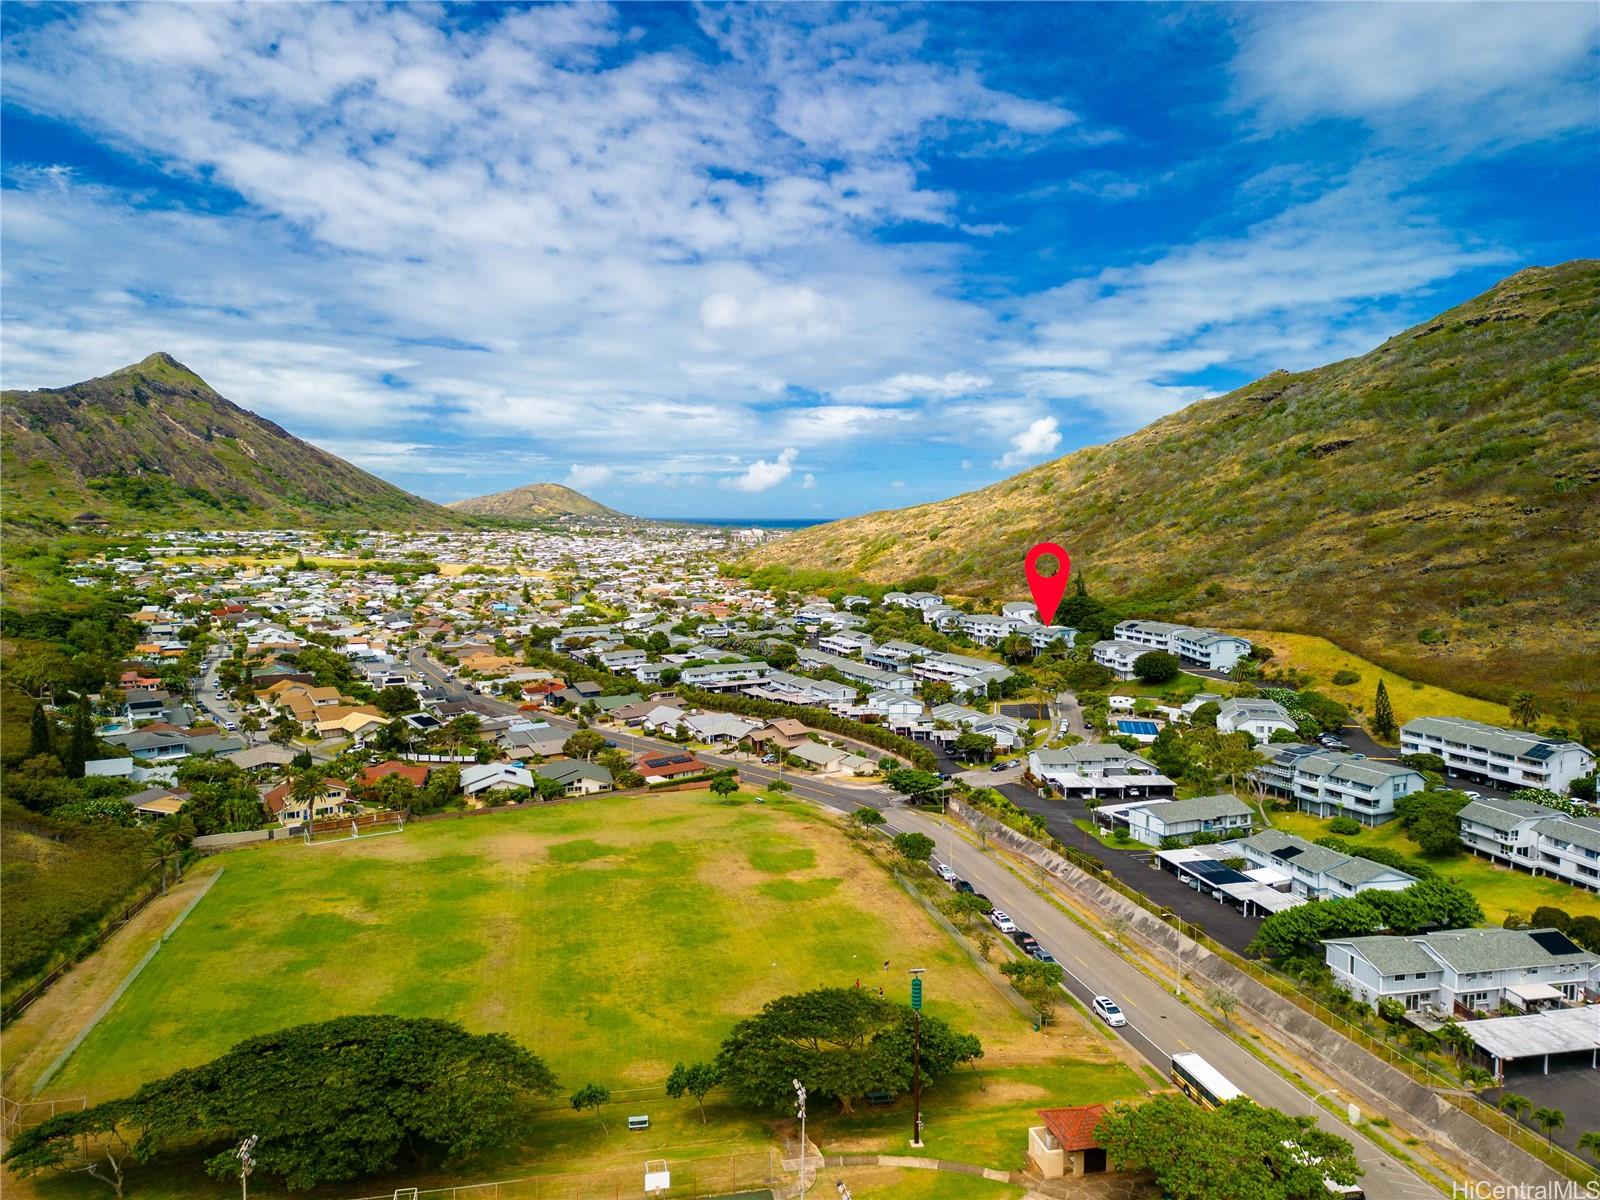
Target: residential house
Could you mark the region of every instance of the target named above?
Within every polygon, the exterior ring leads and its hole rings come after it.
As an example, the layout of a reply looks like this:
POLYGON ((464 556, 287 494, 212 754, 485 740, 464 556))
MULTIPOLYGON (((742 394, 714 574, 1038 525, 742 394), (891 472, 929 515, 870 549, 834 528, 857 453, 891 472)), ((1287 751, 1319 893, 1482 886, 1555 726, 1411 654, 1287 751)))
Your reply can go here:
POLYGON ((319 820, 340 816, 348 810, 351 804, 349 784, 336 778, 330 777, 323 780, 323 793, 309 803, 291 797, 292 782, 284 782, 265 792, 261 798, 268 811, 284 825, 300 825, 308 819, 319 820))
POLYGON ((757 660, 739 660, 731 663, 719 663, 683 668, 680 674, 680 679, 684 686, 710 691, 736 690, 760 680, 770 673, 772 669, 767 663, 757 660))
POLYGON ((1092 657, 1095 662, 1113 673, 1119 679, 1128 680, 1133 678, 1133 665, 1142 654, 1150 652, 1150 648, 1146 645, 1124 640, 1102 640, 1096 642, 1092 648, 1092 657))
POLYGON ((770 750, 787 749, 809 739, 809 730, 800 722, 790 718, 779 718, 745 734, 739 744, 753 753, 764 753, 770 750))
POLYGON ((846 774, 861 775, 873 773, 877 768, 873 761, 840 748, 823 743, 807 741, 793 747, 787 752, 790 758, 822 774, 846 774))
POLYGON ((596 764, 579 760, 560 760, 544 763, 534 768, 534 775, 560 783, 565 795, 587 795, 609 790, 614 786, 613 778, 609 770, 596 764))
POLYGON ((1600 957, 1577 946, 1566 934, 1554 929, 1477 928, 1434 932, 1413 936, 1381 935, 1328 940, 1323 943, 1325 958, 1336 984, 1364 1003, 1375 1006, 1382 998, 1398 1001, 1409 1011, 1432 1010, 1439 1014, 1493 1012, 1505 1005, 1521 1008, 1548 997, 1568 1004, 1600 995, 1600 957))
POLYGON ((1253 645, 1246 639, 1214 630, 1154 621, 1129 620, 1118 623, 1114 630, 1114 640, 1140 645, 1145 649, 1171 653, 1187 664, 1224 672, 1250 653, 1253 645))
POLYGON ((762 721, 721 712, 696 713, 685 717, 684 722, 693 739, 711 744, 737 742, 753 731, 762 727, 762 721))
POLYGON ((1186 842, 1201 832, 1227 835, 1249 832, 1253 824, 1252 810, 1233 794, 1220 794, 1189 799, 1142 803, 1122 813, 1131 838, 1147 845, 1159 847, 1166 838, 1186 842))
POLYGON ((1578 818, 1538 803, 1512 798, 1483 798, 1469 803, 1457 813, 1463 846, 1496 861, 1524 869, 1535 875, 1544 874, 1592 891, 1600 891, 1600 818, 1578 818))
POLYGON ((533 775, 528 769, 513 763, 496 762, 485 764, 475 764, 461 769, 460 784, 463 793, 470 798, 476 798, 490 792, 499 792, 534 787, 533 775))
POLYGON ((1442 758, 1448 774, 1511 789, 1542 788, 1564 795, 1574 781, 1596 771, 1596 756, 1579 743, 1518 730, 1509 730, 1460 717, 1425 717, 1408 721, 1401 729, 1401 754, 1428 753, 1442 758))
POLYGON ((657 750, 643 752, 636 760, 636 769, 647 784, 668 782, 676 778, 707 774, 711 768, 689 751, 657 750))
POLYGON ((1400 891, 1417 882, 1415 877, 1398 869, 1317 845, 1302 838, 1270 828, 1234 843, 1241 855, 1254 866, 1274 868, 1289 877, 1291 893, 1311 899, 1346 898, 1368 890, 1400 891))
POLYGON ((1282 705, 1270 699, 1258 698, 1234 699, 1221 703, 1215 727, 1222 733, 1247 732, 1257 744, 1269 742, 1274 732, 1296 733, 1299 728, 1282 705))
POLYGON ((373 786, 381 780, 393 776, 403 778, 418 788, 426 784, 432 769, 425 763, 410 763, 398 760, 389 760, 385 762, 364 768, 359 778, 361 784, 368 787, 373 786))

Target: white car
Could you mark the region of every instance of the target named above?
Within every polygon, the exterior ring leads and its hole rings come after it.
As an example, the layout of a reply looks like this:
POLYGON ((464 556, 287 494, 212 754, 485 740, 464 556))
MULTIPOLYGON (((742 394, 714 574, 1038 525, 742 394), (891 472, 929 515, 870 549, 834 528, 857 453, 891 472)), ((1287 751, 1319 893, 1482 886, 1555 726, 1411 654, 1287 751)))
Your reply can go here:
POLYGON ((1010 917, 1003 911, 996 909, 990 915, 989 919, 996 929, 1003 933, 1011 933, 1016 931, 1017 927, 1010 917))
POLYGON ((1121 1027, 1127 1024, 1125 1015, 1115 1002, 1107 996, 1095 996, 1092 1001, 1092 1007, 1095 1013, 1105 1021, 1110 1027, 1121 1027))
POLYGON ((951 867, 941 862, 937 862, 934 866, 935 873, 947 884, 953 884, 958 877, 951 867))
POLYGON ((229 731, 236 731, 238 727, 236 723, 232 721, 226 721, 223 723, 225 729, 229 731))

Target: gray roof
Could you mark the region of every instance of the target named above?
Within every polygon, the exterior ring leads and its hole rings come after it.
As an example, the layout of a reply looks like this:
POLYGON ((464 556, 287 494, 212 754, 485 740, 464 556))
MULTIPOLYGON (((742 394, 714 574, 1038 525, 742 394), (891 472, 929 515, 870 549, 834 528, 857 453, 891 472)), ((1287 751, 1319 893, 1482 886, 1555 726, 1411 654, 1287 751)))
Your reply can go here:
POLYGON ((1600 851, 1600 818, 1573 818, 1562 815, 1541 820, 1533 827, 1540 835, 1560 841, 1564 841, 1588 850, 1600 851))
POLYGON ((613 785, 613 778, 609 770, 596 764, 579 760, 561 760, 542 764, 532 769, 535 775, 564 784, 569 784, 575 780, 584 779, 594 780, 608 787, 613 785))
POLYGON ((1219 794, 1140 806, 1153 813, 1164 824, 1211 820, 1223 817, 1249 815, 1251 808, 1233 794, 1219 794))
POLYGON ((1546 759, 1556 750, 1570 748, 1583 749, 1577 742, 1559 740, 1524 731, 1509 730, 1465 718, 1451 717, 1423 717, 1408 721, 1402 728, 1402 733, 1426 734, 1515 757, 1546 759))
POLYGON ((1302 756, 1296 764, 1296 770, 1308 775, 1377 786, 1398 777, 1410 775, 1421 779, 1420 772, 1400 764, 1355 757, 1344 752, 1320 752, 1302 756))
POLYGON ((1461 930, 1432 932, 1420 937, 1432 953, 1458 971, 1491 971, 1569 963, 1600 963, 1599 957, 1578 947, 1558 931, 1547 929, 1532 930, 1493 928, 1475 928, 1461 930))
POLYGON ((1440 965, 1420 947, 1418 939, 1391 935, 1376 935, 1343 939, 1331 939, 1324 943, 1345 946, 1367 960, 1382 974, 1387 976, 1440 971, 1440 965))
POLYGON ((1517 799, 1489 797, 1469 802, 1459 810, 1458 817, 1501 831, 1511 831, 1526 820, 1557 816, 1557 810, 1529 801, 1517 799))
POLYGON ((1269 699, 1251 698, 1240 699, 1236 698, 1220 704, 1219 718, 1232 719, 1236 717, 1261 720, 1277 720, 1285 722, 1293 728, 1294 722, 1284 707, 1275 701, 1269 699))
POLYGON ((1268 857, 1353 885, 1384 877, 1414 880, 1413 876, 1403 871, 1325 847, 1279 830, 1269 829, 1242 840, 1239 844, 1256 848, 1268 857))

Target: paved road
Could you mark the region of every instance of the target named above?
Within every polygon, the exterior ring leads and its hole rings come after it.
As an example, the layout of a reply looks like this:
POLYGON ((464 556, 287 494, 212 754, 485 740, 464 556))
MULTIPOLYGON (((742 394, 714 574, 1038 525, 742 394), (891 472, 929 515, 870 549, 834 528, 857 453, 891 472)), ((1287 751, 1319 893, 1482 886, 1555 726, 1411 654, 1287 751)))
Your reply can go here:
MULTIPOLYGON (((1314 1113, 1323 1129, 1350 1138, 1366 1174, 1362 1182, 1372 1200, 1417 1200, 1438 1195, 1430 1185, 1361 1136, 1351 1134, 1337 1119, 1315 1106, 1296 1087, 1240 1049, 1236 1043, 1031 890, 995 860, 956 836, 949 827, 918 811, 901 807, 886 791, 841 786, 787 772, 784 778, 795 794, 847 813, 862 805, 888 810, 892 828, 923 832, 934 838, 941 858, 1037 937, 1063 964, 1068 990, 1085 1003, 1098 993, 1114 996, 1130 1017, 1121 1035, 1165 1076, 1174 1051, 1196 1049, 1256 1100, 1291 1113, 1314 1113)), ((622 731, 607 731, 607 736, 629 750, 660 749, 663 742, 622 731)), ((744 778, 765 783, 778 778, 777 770, 741 759, 736 761, 744 778)), ((437 667, 416 651, 411 662, 436 682, 451 686, 437 667)), ((572 727, 572 721, 547 717, 556 728, 572 727)), ((734 763, 731 757, 707 752, 703 758, 734 763)), ((512 706, 495 700, 495 705, 512 712, 512 706)))
POLYGON ((1114 997, 1130 1021, 1121 1034, 1165 1076, 1173 1053, 1196 1049, 1255 1100, 1294 1114, 1314 1113, 1322 1129, 1349 1138, 1366 1173, 1362 1183, 1373 1200, 1406 1199, 1437 1196, 1431 1185, 1313 1103, 1297 1087, 1241 1049, 1231 1039, 1017 879, 1000 863, 953 834, 946 826, 917 811, 900 809, 890 815, 893 828, 923 832, 936 839, 939 857, 1037 937, 1064 966, 1068 990, 1084 1003, 1098 993, 1114 997))

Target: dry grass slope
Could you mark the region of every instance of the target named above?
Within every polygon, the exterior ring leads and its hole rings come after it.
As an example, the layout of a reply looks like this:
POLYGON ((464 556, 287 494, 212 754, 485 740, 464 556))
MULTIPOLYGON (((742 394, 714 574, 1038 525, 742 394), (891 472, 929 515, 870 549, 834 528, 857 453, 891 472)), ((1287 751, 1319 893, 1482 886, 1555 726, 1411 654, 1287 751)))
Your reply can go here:
POLYGON ((1539 692, 1551 719, 1600 718, 1600 694, 1589 677, 1600 646, 1600 554, 1600 262, 1580 261, 1519 272, 1486 293, 1353 359, 1300 373, 1276 372, 1232 393, 1195 404, 1109 445, 1087 448, 975 492, 915 508, 873 514, 798 532, 755 553, 751 565, 777 564, 891 584, 929 575, 954 594, 1010 599, 1023 595, 1021 561, 1028 545, 1047 538, 1065 545, 1094 590, 1140 602, 1146 611, 1237 628, 1266 627, 1322 636, 1400 673, 1500 700, 1523 687, 1539 692))

